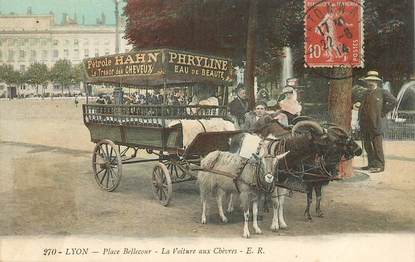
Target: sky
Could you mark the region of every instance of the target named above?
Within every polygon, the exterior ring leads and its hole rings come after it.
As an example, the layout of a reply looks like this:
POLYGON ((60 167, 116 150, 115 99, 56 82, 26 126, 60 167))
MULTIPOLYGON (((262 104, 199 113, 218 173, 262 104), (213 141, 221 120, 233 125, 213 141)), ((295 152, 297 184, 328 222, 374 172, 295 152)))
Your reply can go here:
MULTIPOLYGON (((55 14, 55 22, 59 24, 62 20, 62 14, 67 13, 72 19, 75 13, 77 14, 78 22, 81 23, 83 14, 85 17, 85 24, 96 24, 96 18, 101 16, 101 12, 105 14, 107 24, 115 24, 114 11, 115 7, 114 0, 0 0, 0 10, 2 14, 8 14, 13 11, 17 14, 26 14, 28 7, 32 7, 32 14, 48 14, 52 10, 55 14)), ((122 7, 125 5, 120 1, 120 15, 123 11, 122 7)))

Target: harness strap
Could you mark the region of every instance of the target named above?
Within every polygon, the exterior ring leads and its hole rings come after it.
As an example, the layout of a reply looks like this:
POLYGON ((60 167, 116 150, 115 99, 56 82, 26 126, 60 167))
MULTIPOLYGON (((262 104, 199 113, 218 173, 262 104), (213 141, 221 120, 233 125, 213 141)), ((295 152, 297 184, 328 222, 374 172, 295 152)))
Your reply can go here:
POLYGON ((204 131, 204 132, 208 132, 207 131, 203 123, 198 119, 196 119, 197 121, 202 127, 204 131))
POLYGON ((192 171, 200 171, 209 172, 225 176, 230 178, 235 179, 235 176, 230 173, 218 170, 212 169, 198 168, 194 168, 196 169, 192 169, 192 171))
POLYGON ((238 172, 236 176, 231 173, 226 172, 214 169, 199 168, 195 168, 192 170, 197 171, 201 171, 214 173, 220 175, 225 176, 232 179, 235 185, 237 192, 240 193, 239 187, 237 182, 239 181, 246 184, 246 185, 251 186, 250 184, 239 178, 242 172, 245 168, 248 163, 249 159, 246 159, 238 172))
POLYGON ((252 186, 243 180, 239 178, 241 177, 240 176, 247 165, 249 161, 249 159, 245 159, 243 164, 240 169, 237 173, 237 176, 233 178, 233 181, 235 185, 237 192, 240 193, 240 190, 237 182, 240 181, 243 183, 247 184, 248 186, 252 186))

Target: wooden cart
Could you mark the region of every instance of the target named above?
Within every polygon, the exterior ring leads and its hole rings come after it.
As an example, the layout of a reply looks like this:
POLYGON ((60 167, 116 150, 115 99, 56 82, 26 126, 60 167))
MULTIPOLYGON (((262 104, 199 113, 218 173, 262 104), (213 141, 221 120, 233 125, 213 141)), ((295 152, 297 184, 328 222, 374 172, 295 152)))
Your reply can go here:
POLYGON ((122 175, 122 166, 128 164, 150 162, 157 162, 153 169, 152 176, 152 186, 154 195, 164 206, 168 205, 172 195, 172 184, 194 179, 194 175, 199 166, 201 157, 215 150, 228 150, 230 137, 240 132, 238 131, 206 131, 199 133, 188 146, 183 144, 183 131, 181 125, 171 125, 172 121, 179 121, 192 119, 196 121, 213 119, 226 121, 227 117, 227 87, 234 82, 233 68, 231 60, 226 58, 169 49, 158 49, 86 59, 84 62, 87 86, 95 84, 110 84, 118 87, 145 88, 163 90, 165 94, 167 89, 178 86, 187 87, 202 83, 208 88, 219 90, 218 95, 219 105, 212 106, 190 105, 173 106, 165 103, 159 105, 115 104, 105 104, 89 103, 89 98, 83 106, 83 120, 91 135, 91 141, 96 144, 92 157, 92 163, 95 180, 101 189, 111 192, 116 189, 120 182, 122 175), (137 152, 142 149, 155 157, 147 159, 137 159, 137 152))

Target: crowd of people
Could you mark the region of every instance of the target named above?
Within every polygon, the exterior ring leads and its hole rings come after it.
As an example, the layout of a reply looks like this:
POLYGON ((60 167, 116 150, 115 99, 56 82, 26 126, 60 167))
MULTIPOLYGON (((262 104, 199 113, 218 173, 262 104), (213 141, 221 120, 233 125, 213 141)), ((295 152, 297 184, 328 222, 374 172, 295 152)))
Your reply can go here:
MULTIPOLYGON (((387 113, 391 112, 397 103, 396 99, 390 92, 390 88, 384 88, 383 80, 380 77, 378 72, 374 71, 369 71, 365 77, 359 79, 359 85, 354 86, 353 91, 352 126, 360 129, 360 135, 364 148, 367 153, 368 165, 362 168, 372 173, 379 173, 384 171, 385 167, 385 162, 383 150, 383 121, 387 113)), ((237 87, 237 96, 229 105, 229 110, 235 124, 241 129, 255 132, 258 127, 255 123, 262 117, 269 116, 277 121, 284 126, 289 126, 293 124, 293 120, 301 114, 302 108, 300 103, 297 99, 297 91, 295 87, 287 85, 282 91, 276 105, 271 105, 265 101, 261 100, 256 101, 255 109, 249 112, 245 89, 242 85, 237 87)))
POLYGON ((258 99, 255 104, 255 108, 252 112, 248 110, 248 103, 246 97, 246 91, 244 85, 238 85, 236 92, 237 94, 234 100, 229 103, 229 110, 230 114, 234 120, 234 123, 241 129, 251 131, 255 131, 256 126, 255 124, 261 117, 269 116, 281 123, 282 125, 287 126, 291 125, 294 118, 300 115, 302 107, 297 98, 297 91, 295 87, 287 86, 283 89, 279 97, 278 101, 267 101, 263 99, 258 99))
MULTIPOLYGON (((383 82, 377 71, 369 71, 365 77, 358 80, 359 84, 354 86, 353 91, 353 103, 352 126, 360 127, 360 136, 368 156, 368 165, 362 169, 375 173, 384 171, 385 163, 383 152, 383 131, 382 122, 387 113, 393 110, 397 102, 395 97, 391 94, 389 88, 383 88, 383 82)), ((229 103, 228 107, 231 119, 237 128, 249 131, 255 131, 257 121, 261 118, 267 116, 277 121, 284 126, 288 127, 293 125, 293 120, 301 114, 302 108, 301 104, 298 100, 296 87, 288 85, 284 87, 277 101, 267 101, 263 99, 257 99, 254 110, 249 111, 245 87, 240 84, 236 90, 236 97, 229 103)), ((164 104, 173 106, 173 111, 178 115, 191 115, 197 113, 202 105, 219 106, 219 102, 212 89, 204 87, 197 89, 200 91, 188 96, 183 89, 170 89, 169 93, 165 94, 157 90, 154 92, 144 94, 137 92, 127 95, 123 95, 123 103, 127 104, 148 105, 159 105, 164 104), (183 108, 179 106, 187 106, 187 108, 183 108)), ((102 104, 110 104, 114 103, 114 96, 104 95, 100 95, 96 102, 102 104)))
POLYGON ((209 110, 201 110, 201 106, 219 106, 219 101, 214 92, 213 89, 204 88, 199 90, 191 95, 187 95, 183 88, 173 88, 167 90, 166 93, 157 91, 153 92, 147 92, 144 94, 137 92, 126 94, 122 91, 118 93, 114 91, 114 94, 100 94, 95 102, 98 104, 116 104, 139 105, 152 106, 163 105, 167 105, 171 106, 167 113, 177 116, 182 116, 198 114, 204 114, 204 112, 209 115, 217 113, 217 110, 209 108, 209 110), (117 96, 121 96, 123 99, 117 99, 117 96))
MULTIPOLYGON (((158 105, 163 104, 164 99, 163 96, 159 93, 153 93, 141 94, 137 92, 131 94, 127 94, 129 95, 123 94, 123 104, 127 104, 148 105, 158 105)), ((115 103, 113 94, 99 94, 96 103, 101 104, 113 104, 115 103)))

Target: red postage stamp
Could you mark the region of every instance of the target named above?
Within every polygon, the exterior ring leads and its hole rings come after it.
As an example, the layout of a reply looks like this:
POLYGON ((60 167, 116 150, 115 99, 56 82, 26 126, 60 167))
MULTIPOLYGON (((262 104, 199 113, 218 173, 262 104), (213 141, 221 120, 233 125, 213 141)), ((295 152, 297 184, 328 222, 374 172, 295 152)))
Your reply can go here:
POLYGON ((363 0, 305 0, 305 67, 354 67, 364 67, 363 48, 363 0))

